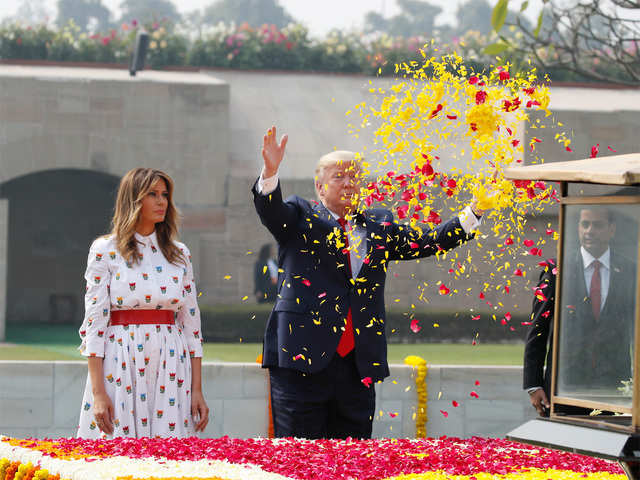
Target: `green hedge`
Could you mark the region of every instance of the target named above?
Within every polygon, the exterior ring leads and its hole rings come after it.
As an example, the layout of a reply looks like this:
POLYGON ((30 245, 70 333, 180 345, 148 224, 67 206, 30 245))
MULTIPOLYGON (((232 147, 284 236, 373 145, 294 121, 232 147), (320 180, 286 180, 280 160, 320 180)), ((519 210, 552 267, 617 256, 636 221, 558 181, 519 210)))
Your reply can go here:
MULTIPOLYGON (((395 343, 470 343, 475 339, 479 342, 488 343, 508 343, 519 342, 523 340, 529 327, 520 324, 529 318, 514 315, 506 325, 502 325, 501 318, 493 319, 490 313, 480 314, 480 320, 473 320, 469 313, 457 313, 452 311, 414 310, 414 317, 419 320, 421 330, 415 334, 410 328, 411 320, 406 311, 392 308, 387 311, 386 319, 388 342, 395 343)), ((262 304, 260 305, 222 305, 201 307, 202 319, 202 331, 206 342, 262 342, 265 325, 271 311, 272 305, 262 304)))

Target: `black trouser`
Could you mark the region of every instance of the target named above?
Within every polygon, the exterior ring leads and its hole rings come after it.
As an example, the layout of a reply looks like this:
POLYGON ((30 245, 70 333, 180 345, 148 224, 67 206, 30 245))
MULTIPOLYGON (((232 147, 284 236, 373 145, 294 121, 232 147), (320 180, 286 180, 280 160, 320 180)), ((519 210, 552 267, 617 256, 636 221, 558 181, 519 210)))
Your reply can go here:
POLYGON ((373 417, 375 408, 375 394, 374 385, 367 387, 362 383, 356 367, 353 352, 343 358, 336 354, 326 368, 320 372, 312 374, 304 374, 297 370, 275 367, 270 368, 271 397, 274 431, 276 437, 294 437, 314 439, 323 438, 371 438, 373 417))

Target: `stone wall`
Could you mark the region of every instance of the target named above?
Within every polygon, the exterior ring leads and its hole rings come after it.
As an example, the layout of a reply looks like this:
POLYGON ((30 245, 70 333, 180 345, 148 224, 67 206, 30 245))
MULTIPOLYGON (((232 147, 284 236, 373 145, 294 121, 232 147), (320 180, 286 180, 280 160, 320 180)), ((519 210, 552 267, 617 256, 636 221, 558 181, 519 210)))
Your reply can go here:
MULTIPOLYGON (((261 169, 260 148, 263 132, 273 123, 291 136, 281 174, 284 193, 313 198, 312 179, 317 156, 334 148, 371 149, 371 134, 351 135, 348 124, 356 120, 344 113, 359 102, 374 100, 372 89, 388 86, 390 80, 344 75, 230 71, 194 73, 142 72, 130 79, 126 71, 76 68, 0 66, 0 182, 5 184, 27 174, 64 169, 79 169, 117 178, 136 165, 160 167, 172 175, 176 183, 176 200, 183 213, 182 237, 193 252, 201 303, 234 305, 253 301, 253 267, 258 249, 272 238, 256 218, 249 189, 261 169)), ((392 265, 386 291, 387 304, 452 310, 464 304, 461 314, 468 314, 470 308, 502 316, 507 311, 526 314, 531 305, 531 282, 536 280, 536 258, 520 256, 506 261, 521 262, 531 270, 527 278, 516 279, 508 296, 491 291, 487 299, 492 305, 477 300, 477 293, 489 275, 496 275, 496 264, 482 259, 500 250, 491 234, 482 236, 444 260, 429 259, 392 265), (437 295, 437 282, 447 280, 451 257, 466 258, 470 251, 475 262, 466 277, 454 283, 458 292, 454 300, 437 295), (422 302, 419 298, 423 282, 428 282, 422 302)), ((556 144, 550 132, 537 130, 549 119, 536 114, 522 140, 525 146, 532 135, 546 138, 535 148, 539 158, 554 161, 588 156, 591 144, 601 143, 601 155, 610 154, 607 144, 622 154, 640 150, 640 136, 633 134, 640 126, 638 90, 573 89, 561 88, 551 90, 553 116, 574 139, 572 155, 556 144)), ((552 209, 528 219, 527 232, 536 237, 549 226, 557 228, 557 210, 552 209)), ((64 211, 54 202, 49 206, 60 230, 73 228, 84 214, 64 211)), ((64 262, 77 264, 76 277, 83 270, 90 237, 104 232, 97 231, 78 238, 77 254, 64 262)), ((9 322, 35 321, 51 316, 40 307, 29 315, 10 313, 9 322)), ((467 157, 453 158, 444 146, 441 169, 466 166, 467 157)), ((55 280, 80 298, 79 283, 66 271, 55 280)), ((38 266, 27 258, 18 258, 27 275, 37 275, 38 266)), ((544 257, 555 256, 555 244, 550 241, 543 248, 544 257)), ((109 212, 99 213, 106 229, 109 212)), ((493 226, 489 221, 481 230, 489 233, 493 226)), ((75 320, 81 323, 81 302, 75 320)), ((42 298, 32 305, 48 305, 42 298)), ((86 190, 98 185, 88 182, 86 190)), ((528 155, 527 164, 536 159, 528 155)), ((14 254, 9 243, 8 256, 14 254)))
MULTIPOLYGON (((83 313, 83 274, 89 245, 94 238, 108 231, 118 180, 129 169, 143 165, 166 170, 176 182, 175 200, 193 224, 203 210, 226 202, 225 186, 230 173, 228 159, 229 85, 210 76, 196 73, 142 72, 134 78, 125 70, 0 66, 0 197, 9 214, 0 220, 0 238, 9 238, 0 248, 2 271, 8 270, 9 289, 5 288, 4 273, 0 274, 1 301, 8 290, 7 307, 0 305, 1 324, 6 310, 9 322, 35 323, 60 318, 67 322, 80 324, 83 313), (64 310, 64 315, 51 315, 55 309, 64 310)), ((213 222, 205 221, 203 231, 213 230, 213 222)), ((188 243, 199 243, 192 236, 188 243)), ((0 327, 0 340, 5 337, 0 327)))
MULTIPOLYGON (((521 389, 522 367, 460 366, 431 365, 426 380, 428 391, 428 413, 427 434, 432 437, 443 435, 462 437, 478 436, 502 437, 512 429, 535 415, 525 392, 521 389), (479 398, 475 399, 470 396, 470 391, 477 391, 479 398), (452 407, 452 400, 459 402, 459 407, 452 407), (444 417, 440 410, 448 411, 448 417, 444 417)), ((18 437, 55 437, 75 435, 87 373, 86 362, 22 362, 0 361, 0 434, 18 437)), ((203 367, 203 385, 205 398, 212 412, 212 417, 203 437, 216 437, 224 435, 243 438, 267 435, 268 422, 267 405, 267 372, 255 364, 211 363, 204 362, 203 367)), ((415 382, 411 366, 391 365, 391 377, 376 386, 376 415, 374 421, 374 437, 415 437, 415 423, 413 417, 416 406, 415 382)))

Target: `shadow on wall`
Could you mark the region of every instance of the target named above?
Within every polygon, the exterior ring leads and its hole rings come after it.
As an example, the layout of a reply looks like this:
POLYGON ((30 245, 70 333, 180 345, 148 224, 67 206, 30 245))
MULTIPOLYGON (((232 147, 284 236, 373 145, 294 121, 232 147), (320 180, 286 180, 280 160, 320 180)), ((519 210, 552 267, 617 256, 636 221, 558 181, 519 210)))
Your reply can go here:
POLYGON ((0 197, 9 200, 7 294, 7 322, 12 323, 71 323, 80 324, 83 307, 85 282, 83 278, 89 246, 94 239, 108 231, 119 179, 115 176, 93 171, 65 169, 44 171, 16 178, 0 185, 0 197))

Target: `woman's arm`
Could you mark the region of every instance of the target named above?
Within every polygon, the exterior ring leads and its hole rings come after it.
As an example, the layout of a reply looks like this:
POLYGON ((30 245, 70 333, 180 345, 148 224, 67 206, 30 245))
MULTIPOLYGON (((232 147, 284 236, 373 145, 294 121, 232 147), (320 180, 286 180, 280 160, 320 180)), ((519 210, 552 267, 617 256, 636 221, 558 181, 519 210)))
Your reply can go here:
POLYGON ((92 387, 93 397, 93 411, 97 425, 101 431, 107 434, 113 434, 114 409, 113 404, 106 392, 104 382, 103 357, 88 357, 88 365, 89 375, 92 387))
POLYGON ((201 365, 203 353, 201 327, 201 315, 197 300, 198 295, 195 281, 191 254, 185 244, 180 247, 186 262, 183 280, 184 296, 185 300, 177 315, 178 324, 182 327, 189 351, 192 369, 191 384, 191 411, 196 431, 203 431, 208 422, 209 409, 206 403, 202 392, 201 365))
POLYGON ((108 257, 107 240, 99 237, 92 245, 88 256, 87 267, 85 274, 86 283, 85 306, 85 317, 79 332, 82 338, 81 353, 88 358, 88 370, 93 392, 93 402, 92 409, 99 429, 108 434, 113 434, 114 407, 106 392, 103 365, 104 347, 110 311, 110 304, 109 287, 111 279, 107 262, 108 257))
POLYGON ((201 373, 202 371, 202 358, 191 358, 192 366, 192 408, 192 414, 195 424, 195 428, 196 432, 205 430, 209 420, 209 409, 204 399, 202 391, 201 373))

